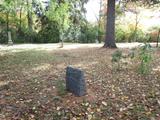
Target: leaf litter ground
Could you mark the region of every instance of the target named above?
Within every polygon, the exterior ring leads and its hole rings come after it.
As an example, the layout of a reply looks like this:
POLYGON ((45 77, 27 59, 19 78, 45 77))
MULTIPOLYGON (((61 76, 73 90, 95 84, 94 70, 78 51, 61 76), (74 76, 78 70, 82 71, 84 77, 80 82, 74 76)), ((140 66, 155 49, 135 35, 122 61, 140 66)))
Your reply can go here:
MULTIPOLYGON (((33 50, 23 51, 15 53, 7 52, 0 56, 0 120, 75 120, 160 120, 160 66, 160 52, 158 49, 154 54, 153 69, 150 75, 145 76, 139 75, 136 71, 137 62, 133 61, 123 66, 120 71, 117 72, 112 70, 111 55, 115 50, 113 49, 91 48, 78 48, 80 49, 68 50, 57 50, 51 51, 33 50), (57 86, 57 82, 65 83, 65 68, 70 65, 84 70, 87 86, 87 95, 82 97, 77 97, 70 93, 66 92, 62 85, 60 90, 57 86)), ((123 53, 128 53, 130 49, 122 49, 123 53)))

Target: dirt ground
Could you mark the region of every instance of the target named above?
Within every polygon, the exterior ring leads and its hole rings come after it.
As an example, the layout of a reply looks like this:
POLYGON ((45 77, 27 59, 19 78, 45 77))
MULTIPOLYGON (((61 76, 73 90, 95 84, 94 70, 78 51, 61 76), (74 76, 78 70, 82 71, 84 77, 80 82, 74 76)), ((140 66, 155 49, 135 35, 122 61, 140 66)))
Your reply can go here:
MULTIPOLYGON (((128 60, 129 62, 125 63, 119 71, 114 71, 111 62, 111 56, 115 49, 106 49, 99 47, 85 47, 87 46, 70 49, 53 49, 49 50, 32 48, 32 49, 12 49, 12 51, 5 49, 1 47, 0 62, 0 120, 72 120, 160 120, 160 50, 158 49, 153 53, 154 59, 152 66, 152 72, 149 74, 144 76, 137 73, 137 66, 138 64, 136 60, 128 60), (70 65, 84 70, 87 87, 87 95, 81 97, 77 97, 70 93, 65 91, 65 79, 66 67, 70 65)), ((128 54, 130 50, 126 48, 120 48, 124 54, 128 54)))

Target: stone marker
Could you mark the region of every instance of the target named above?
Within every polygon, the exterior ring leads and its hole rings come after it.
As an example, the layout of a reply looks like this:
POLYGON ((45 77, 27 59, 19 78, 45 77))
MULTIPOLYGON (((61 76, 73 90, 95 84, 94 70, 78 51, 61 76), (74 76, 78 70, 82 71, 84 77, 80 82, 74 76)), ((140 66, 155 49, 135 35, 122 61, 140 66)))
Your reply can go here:
POLYGON ((12 32, 8 31, 8 45, 13 45, 13 42, 11 37, 11 33, 12 32))
POLYGON ((84 96, 86 93, 86 86, 85 82, 84 73, 82 70, 76 68, 68 67, 67 66, 66 75, 66 89, 71 92, 77 96, 84 96))

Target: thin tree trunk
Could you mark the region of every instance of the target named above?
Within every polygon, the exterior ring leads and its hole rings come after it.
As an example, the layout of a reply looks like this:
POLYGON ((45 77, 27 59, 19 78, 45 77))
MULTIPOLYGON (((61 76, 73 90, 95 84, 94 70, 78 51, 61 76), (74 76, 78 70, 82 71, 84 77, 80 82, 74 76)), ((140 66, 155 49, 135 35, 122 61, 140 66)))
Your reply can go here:
POLYGON ((7 12, 6 15, 6 23, 7 21, 6 25, 7 29, 7 33, 9 30, 9 12, 7 12))
POLYGON ((8 40, 6 41, 9 41, 9 33, 8 35, 9 31, 9 11, 7 11, 6 16, 6 24, 7 32, 6 32, 8 40))
POLYGON ((106 31, 105 42, 104 47, 114 48, 118 48, 117 47, 115 43, 115 0, 108 0, 107 11, 107 18, 106 31))
MULTIPOLYGON (((139 22, 138 17, 138 13, 136 13, 136 20, 135 18, 136 22, 135 20, 135 26, 132 38, 133 38, 133 43, 134 42, 137 42, 137 31, 139 22)), ((130 41, 128 42, 132 42, 132 40, 130 41)))
POLYGON ((157 39, 157 43, 156 47, 158 47, 159 42, 160 30, 160 28, 158 34, 157 39))
POLYGON ((20 9, 20 13, 19 16, 20 14, 19 19, 20 19, 19 24, 19 32, 21 32, 22 22, 22 6, 20 9))
POLYGON ((99 15, 98 26, 98 30, 97 34, 98 32, 97 36, 98 42, 101 43, 101 36, 100 32, 101 28, 101 24, 102 10, 102 0, 100 0, 100 6, 99 15))
MULTIPOLYGON (((29 5, 29 0, 27 0, 27 12, 28 26, 29 31, 31 34, 33 30, 32 27, 32 6, 31 4, 31 9, 29 5)), ((30 37, 29 35, 29 39, 32 44, 33 41, 32 37, 30 37)), ((32 5, 32 0, 31 3, 32 5)))
MULTIPOLYGON (((27 13, 28 25, 29 31, 33 32, 32 31, 32 14, 30 10, 33 10, 29 8, 29 0, 27 0, 27 13)), ((32 7, 31 6, 31 8, 32 8, 32 7)))

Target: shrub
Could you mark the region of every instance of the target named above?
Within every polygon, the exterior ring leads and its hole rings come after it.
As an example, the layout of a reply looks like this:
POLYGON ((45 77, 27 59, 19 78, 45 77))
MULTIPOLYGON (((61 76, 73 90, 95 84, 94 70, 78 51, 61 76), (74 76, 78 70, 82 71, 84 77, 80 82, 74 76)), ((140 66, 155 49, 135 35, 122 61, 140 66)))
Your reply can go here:
MULTIPOLYGON (((12 28, 14 27, 10 28, 11 34, 12 39, 13 43, 34 43, 38 41, 38 35, 37 33, 33 31, 34 32, 30 32, 30 31, 26 29, 22 29, 21 31, 18 31, 17 28, 12 28)), ((3 44, 7 44, 8 42, 8 36, 7 31, 6 29, 2 29, 4 30, 0 31, 0 43, 3 44)))
POLYGON ((139 56, 140 64, 138 70, 139 73, 144 75, 148 74, 151 70, 151 65, 152 57, 152 53, 150 44, 146 44, 140 48, 139 56))
POLYGON ((38 40, 35 42, 46 43, 58 43, 60 38, 60 35, 59 30, 56 23, 52 21, 49 21, 47 22, 43 25, 41 30, 39 31, 38 36, 38 40))
POLYGON ((2 30, 1 32, 0 30, 0 43, 3 44, 7 43, 8 42, 7 31, 6 30, 2 30))
POLYGON ((119 50, 115 51, 112 55, 112 61, 113 67, 112 65, 113 69, 115 69, 119 71, 121 66, 120 65, 120 61, 122 58, 122 51, 119 50))
POLYGON ((63 96, 66 94, 66 90, 65 83, 62 81, 57 81, 56 87, 57 85, 57 91, 58 95, 63 96))
POLYGON ((25 34, 25 39, 24 37, 25 41, 25 42, 30 43, 39 43, 38 33, 34 31, 30 32, 31 31, 27 31, 25 34))
POLYGON ((81 31, 81 33, 79 37, 79 42, 82 43, 95 43, 97 39, 98 31, 98 27, 90 24, 84 26, 82 26, 81 31))
POLYGON ((148 42, 149 38, 150 38, 148 34, 147 36, 147 33, 143 32, 138 26, 136 30, 135 31, 135 26, 133 25, 124 26, 122 25, 117 25, 116 28, 116 42, 148 42))
POLYGON ((76 42, 81 41, 79 40, 80 36, 83 37, 80 35, 82 35, 80 30, 80 26, 76 25, 71 25, 69 29, 65 32, 65 39, 64 37, 66 43, 67 42, 76 42))
POLYGON ((38 36, 37 32, 33 31, 32 32, 27 29, 23 29, 20 31, 16 30, 18 29, 13 29, 12 27, 11 31, 12 35, 12 39, 14 43, 36 43, 34 42, 38 41, 38 36))
POLYGON ((136 33, 135 38, 136 42, 149 42, 150 39, 148 38, 150 38, 149 35, 148 35, 145 33, 140 29, 138 29, 136 33))
POLYGON ((126 37, 125 33, 124 29, 123 29, 119 27, 117 27, 116 30, 115 35, 116 33, 116 42, 126 42, 126 39, 125 41, 126 37))

